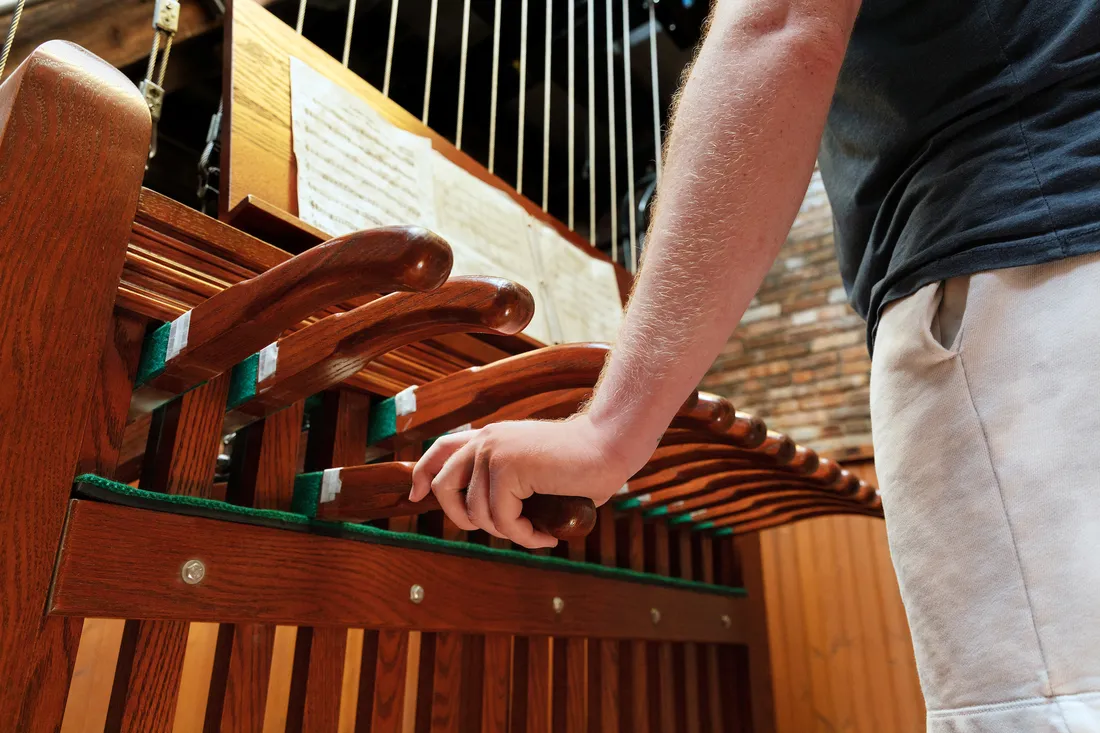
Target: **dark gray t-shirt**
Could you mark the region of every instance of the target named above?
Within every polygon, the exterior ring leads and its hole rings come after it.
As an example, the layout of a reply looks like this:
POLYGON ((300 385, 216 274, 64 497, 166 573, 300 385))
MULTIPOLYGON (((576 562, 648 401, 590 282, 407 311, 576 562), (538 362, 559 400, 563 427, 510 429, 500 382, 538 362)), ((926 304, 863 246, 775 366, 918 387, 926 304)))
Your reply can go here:
POLYGON ((821 172, 833 208, 840 269, 854 308, 868 320, 868 343, 872 345, 878 318, 884 306, 934 281, 980 271, 1033 264, 1100 250, 1100 0, 864 0, 839 78, 819 158, 821 172))

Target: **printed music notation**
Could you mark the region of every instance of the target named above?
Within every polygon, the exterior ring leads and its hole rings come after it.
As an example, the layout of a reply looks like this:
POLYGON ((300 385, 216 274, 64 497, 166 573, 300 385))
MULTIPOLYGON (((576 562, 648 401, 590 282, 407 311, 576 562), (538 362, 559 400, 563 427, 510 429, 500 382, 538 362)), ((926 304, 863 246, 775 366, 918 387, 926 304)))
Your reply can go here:
POLYGON ((613 265, 588 255, 528 213, 504 192, 476 177, 432 149, 430 140, 393 126, 362 98, 321 74, 301 60, 290 57, 293 152, 296 158, 299 217, 333 236, 376 226, 416 224, 434 230, 450 242, 454 255, 452 274, 501 276, 524 285, 535 297, 536 313, 525 333, 547 344, 586 341, 614 341, 623 314, 613 265))

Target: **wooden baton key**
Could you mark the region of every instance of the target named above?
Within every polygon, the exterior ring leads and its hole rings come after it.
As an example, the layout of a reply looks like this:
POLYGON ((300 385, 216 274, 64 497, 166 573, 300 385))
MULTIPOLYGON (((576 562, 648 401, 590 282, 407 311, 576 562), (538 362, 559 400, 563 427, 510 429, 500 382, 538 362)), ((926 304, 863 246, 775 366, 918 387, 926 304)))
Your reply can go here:
MULTIPOLYGON (((418 502, 407 499, 412 486, 412 470, 416 463, 397 461, 331 469, 320 472, 301 474, 295 482, 294 511, 318 520, 338 522, 363 522, 386 517, 414 515, 441 509, 433 494, 418 502)), ((535 528, 560 540, 575 540, 587 536, 595 526, 597 512, 593 500, 583 497, 568 497, 537 494, 524 501, 523 516, 527 517, 535 528)))
POLYGON ((144 347, 131 407, 131 419, 152 410, 184 392, 220 374, 279 337, 281 333, 324 308, 361 296, 387 291, 430 291, 440 286, 448 276, 452 262, 451 248, 442 238, 420 227, 387 227, 348 234, 323 243, 249 279, 229 287, 151 333, 144 347))
POLYGON ((523 286, 497 277, 458 277, 450 280, 434 291, 423 293, 393 293, 355 309, 330 316, 278 340, 235 368, 224 429, 227 433, 346 380, 382 354, 410 343, 449 333, 479 333, 516 334, 526 326, 534 312, 534 299, 523 286))

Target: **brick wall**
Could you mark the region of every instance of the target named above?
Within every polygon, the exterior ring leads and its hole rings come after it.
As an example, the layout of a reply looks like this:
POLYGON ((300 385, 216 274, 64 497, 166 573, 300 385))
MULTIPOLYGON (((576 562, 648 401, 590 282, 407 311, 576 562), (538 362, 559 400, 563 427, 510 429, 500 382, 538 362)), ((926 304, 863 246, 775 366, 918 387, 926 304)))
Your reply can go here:
POLYGON ((702 384, 702 388, 730 398, 737 407, 759 415, 772 427, 824 454, 841 459, 872 455, 868 391, 870 363, 865 344, 865 324, 847 303, 833 249, 831 210, 816 171, 800 211, 784 247, 740 324, 702 384))

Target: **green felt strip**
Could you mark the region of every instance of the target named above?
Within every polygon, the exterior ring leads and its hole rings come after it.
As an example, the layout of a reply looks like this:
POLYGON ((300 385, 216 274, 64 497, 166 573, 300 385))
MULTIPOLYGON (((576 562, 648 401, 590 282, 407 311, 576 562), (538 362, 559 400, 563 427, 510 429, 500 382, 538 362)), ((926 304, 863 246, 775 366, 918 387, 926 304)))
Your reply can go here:
POLYGON ((668 506, 660 506, 648 510, 644 512, 644 517, 655 517, 662 516, 668 514, 668 506))
POLYGON ((165 358, 170 333, 171 323, 164 323, 146 336, 144 341, 138 370, 135 382, 136 386, 140 386, 159 376, 165 370, 165 358))
POLYGON ((712 521, 705 521, 695 525, 693 529, 699 531, 708 529, 714 526, 712 521))
POLYGON ((687 524, 692 521, 690 513, 683 513, 685 514, 674 515, 667 520, 668 524, 673 525, 687 524))
POLYGON ((396 404, 394 398, 388 398, 377 403, 371 407, 369 422, 368 445, 373 445, 396 435, 396 404))
POLYGON ((292 504, 292 511, 305 516, 311 519, 315 517, 320 497, 323 475, 322 471, 299 474, 296 478, 294 486, 292 504))
POLYGON ((733 529, 728 527, 724 527, 715 532, 715 536, 728 536, 733 534, 733 529))
POLYGON ((615 505, 615 509, 622 511, 639 507, 641 504, 640 500, 636 497, 624 500, 615 505))
POLYGON ((146 491, 89 474, 82 474, 75 479, 76 493, 98 499, 148 509, 272 527, 288 530, 323 533, 360 541, 399 547, 523 565, 532 568, 582 573, 593 576, 722 595, 745 596, 744 589, 709 584, 685 579, 655 575, 626 569, 586 563, 550 556, 540 556, 516 550, 494 548, 471 543, 451 541, 429 536, 389 531, 363 524, 341 523, 312 520, 302 514, 238 506, 216 500, 146 491))
POLYGON ((227 403, 228 409, 232 410, 253 398, 256 393, 259 357, 258 353, 252 355, 233 367, 227 403))

